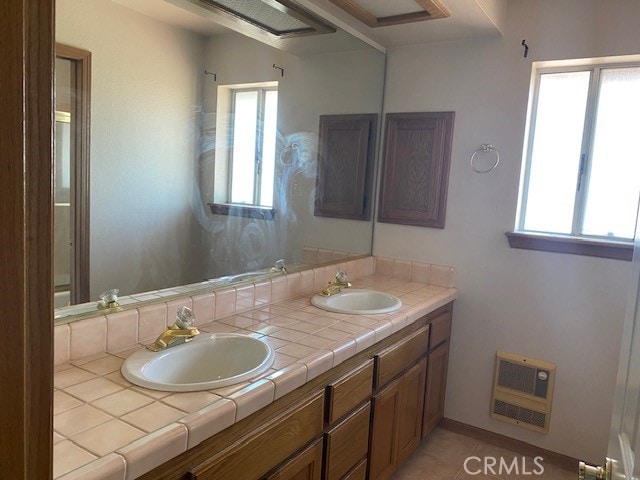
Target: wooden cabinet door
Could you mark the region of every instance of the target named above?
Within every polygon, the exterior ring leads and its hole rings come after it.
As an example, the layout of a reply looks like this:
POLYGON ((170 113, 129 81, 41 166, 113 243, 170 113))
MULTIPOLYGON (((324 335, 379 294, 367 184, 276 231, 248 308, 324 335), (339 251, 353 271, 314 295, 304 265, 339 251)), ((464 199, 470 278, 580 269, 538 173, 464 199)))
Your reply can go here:
POLYGON ((321 480, 322 465, 323 447, 322 439, 320 439, 292 458, 270 475, 265 478, 265 480, 321 480))
POLYGON ((400 413, 400 385, 402 377, 390 384, 373 397, 372 403, 373 415, 369 456, 370 471, 369 476, 370 480, 381 480, 389 478, 397 467, 396 448, 396 421, 400 413))
POLYGON ((370 447, 370 480, 381 480, 388 479, 400 464, 402 464, 418 445, 421 437, 425 396, 425 387, 427 364, 426 358, 423 359, 396 380, 373 397, 373 417, 370 447))
POLYGON ((387 113, 385 117, 385 133, 383 157, 381 166, 378 217, 379 222, 438 228, 444 228, 448 184, 455 112, 421 112, 419 113, 387 113))
POLYGON ((449 341, 430 353, 428 357, 426 383, 425 402, 423 418, 422 437, 427 436, 444 416, 445 397, 449 354, 449 341))
POLYGON ((369 221, 371 214, 371 198, 375 153, 377 114, 355 114, 353 115, 320 115, 316 184, 316 191, 314 215, 319 216, 369 221))
POLYGON ((425 396, 425 383, 427 359, 425 358, 404 374, 401 380, 400 387, 400 406, 399 413, 396 423, 396 446, 397 452, 396 457, 397 465, 401 465, 420 443, 421 437, 423 417, 423 411, 425 396))

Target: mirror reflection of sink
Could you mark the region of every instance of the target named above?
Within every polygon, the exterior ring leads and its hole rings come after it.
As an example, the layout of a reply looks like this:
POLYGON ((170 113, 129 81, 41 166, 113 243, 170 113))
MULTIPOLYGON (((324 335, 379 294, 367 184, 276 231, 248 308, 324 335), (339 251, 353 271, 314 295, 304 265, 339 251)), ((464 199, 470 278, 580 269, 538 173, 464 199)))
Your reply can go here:
POLYGON ((329 311, 338 313, 357 314, 365 315, 374 314, 392 313, 400 309, 402 304, 400 299, 392 295, 383 292, 361 289, 346 289, 341 292, 327 297, 320 295, 316 295, 311 298, 311 303, 317 307, 329 311))
POLYGON ((193 341, 157 352, 152 352, 146 349, 135 352, 126 359, 121 368, 122 375, 130 382, 149 389, 178 392, 207 390, 231 385, 245 381, 267 371, 273 363, 275 354, 269 345, 257 339, 244 335, 228 333, 201 333, 193 341))
POLYGON ((237 282, 251 280, 256 279, 262 277, 270 276, 270 272, 262 272, 248 272, 235 275, 232 275, 228 277, 227 276, 228 282, 237 282))

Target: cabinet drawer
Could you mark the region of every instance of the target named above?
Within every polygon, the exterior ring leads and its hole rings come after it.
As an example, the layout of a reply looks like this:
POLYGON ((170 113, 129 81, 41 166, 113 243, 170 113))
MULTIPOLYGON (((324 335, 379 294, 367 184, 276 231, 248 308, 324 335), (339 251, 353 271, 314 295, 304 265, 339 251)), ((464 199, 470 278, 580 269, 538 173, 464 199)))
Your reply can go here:
POLYGON ((437 317, 430 323, 431 328, 430 349, 432 349, 445 341, 450 337, 452 318, 452 313, 450 309, 448 311, 437 317))
POLYGON ((367 403, 326 433, 325 466, 326 480, 340 480, 355 466, 363 459, 367 457, 369 436, 370 408, 370 403, 367 403))
POLYGON ((429 325, 426 325, 410 335, 406 338, 392 345, 375 356, 376 365, 375 384, 375 388, 380 388, 397 375, 412 365, 421 356, 426 353, 429 341, 429 325))
POLYGON ((323 417, 324 395, 318 394, 285 414, 275 419, 259 429, 258 433, 236 443, 228 449, 190 470, 186 478, 193 480, 203 480, 227 478, 231 479, 240 478, 248 480, 259 478, 322 433, 323 429, 323 417))
POLYGON ((288 461, 274 472, 265 478, 265 480, 320 480, 322 467, 323 445, 322 439, 320 439, 288 461))
POLYGON ((326 389, 327 399, 327 420, 329 424, 333 423, 341 418, 358 405, 365 401, 371 396, 373 385, 373 359, 370 359, 362 365, 334 382, 328 385, 326 389))
POLYGON ((345 480, 366 480, 366 473, 367 461, 368 460, 364 459, 342 479, 345 480))

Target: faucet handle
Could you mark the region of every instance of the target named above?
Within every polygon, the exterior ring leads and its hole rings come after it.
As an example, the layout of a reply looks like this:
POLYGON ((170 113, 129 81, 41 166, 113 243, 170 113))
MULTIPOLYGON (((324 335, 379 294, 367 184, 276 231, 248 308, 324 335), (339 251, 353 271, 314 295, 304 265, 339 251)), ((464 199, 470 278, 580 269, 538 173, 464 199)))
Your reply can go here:
POLYGON ((118 299, 119 289, 113 289, 102 293, 100 296, 100 301, 97 302, 97 308, 100 310, 104 310, 119 307, 118 299))
POLYGON ((119 289, 112 289, 102 293, 99 298, 106 304, 117 302, 118 300, 119 289))
POLYGON ((273 267, 271 268, 270 272, 274 273, 275 272, 280 272, 286 274, 287 272, 284 259, 280 259, 275 262, 273 267))
POLYGON ((348 278, 347 274, 344 270, 340 269, 338 269, 335 278, 336 280, 341 283, 348 283, 348 278))
POLYGON ((191 328, 195 321, 195 317, 191 309, 185 306, 184 306, 177 310, 176 315, 176 319, 175 323, 179 328, 183 329, 187 329, 191 328))

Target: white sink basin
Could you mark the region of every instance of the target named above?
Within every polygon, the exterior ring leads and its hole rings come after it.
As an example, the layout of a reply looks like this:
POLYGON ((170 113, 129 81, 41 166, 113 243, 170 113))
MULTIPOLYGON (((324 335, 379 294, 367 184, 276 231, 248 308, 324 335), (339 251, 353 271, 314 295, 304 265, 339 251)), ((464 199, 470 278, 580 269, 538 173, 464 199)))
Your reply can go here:
POLYGON ((208 333, 201 333, 190 342, 157 352, 152 352, 146 349, 135 352, 126 359, 121 368, 122 375, 129 381, 140 386, 156 390, 180 392, 212 389, 240 383, 267 371, 273 363, 275 354, 269 345, 257 339, 243 335, 227 333, 212 334, 208 333))
POLYGON ((311 298, 311 303, 317 307, 329 311, 340 313, 368 315, 375 314, 391 313, 401 309, 402 303, 400 299, 387 293, 370 290, 360 289, 346 289, 339 293, 327 297, 320 295, 316 295, 311 298))

